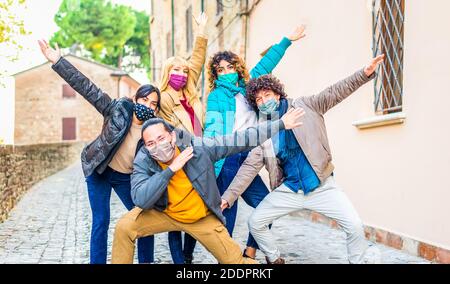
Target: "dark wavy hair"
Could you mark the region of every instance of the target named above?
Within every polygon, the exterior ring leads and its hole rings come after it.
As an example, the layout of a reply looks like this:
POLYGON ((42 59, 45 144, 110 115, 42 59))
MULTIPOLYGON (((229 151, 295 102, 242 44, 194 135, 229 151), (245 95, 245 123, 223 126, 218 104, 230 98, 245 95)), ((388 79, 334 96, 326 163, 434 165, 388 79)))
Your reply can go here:
POLYGON ((213 89, 215 86, 215 82, 218 78, 217 69, 220 65, 219 65, 222 60, 224 60, 232 64, 235 68, 239 76, 239 79, 244 79, 245 83, 249 82, 250 76, 245 63, 239 56, 234 53, 230 51, 222 51, 214 54, 212 58, 209 60, 208 65, 209 89, 213 89))
POLYGON ((144 98, 151 94, 151 93, 155 92, 157 95, 158 100, 157 105, 157 109, 160 110, 160 106, 161 96, 160 92, 158 88, 150 84, 144 84, 146 85, 142 85, 137 91, 135 95, 135 99, 144 98))
POLYGON ((246 96, 247 100, 252 107, 258 112, 256 101, 256 96, 260 91, 265 90, 271 90, 276 94, 280 96, 280 99, 288 97, 287 96, 284 90, 284 86, 279 79, 272 75, 264 75, 250 80, 246 87, 246 96))

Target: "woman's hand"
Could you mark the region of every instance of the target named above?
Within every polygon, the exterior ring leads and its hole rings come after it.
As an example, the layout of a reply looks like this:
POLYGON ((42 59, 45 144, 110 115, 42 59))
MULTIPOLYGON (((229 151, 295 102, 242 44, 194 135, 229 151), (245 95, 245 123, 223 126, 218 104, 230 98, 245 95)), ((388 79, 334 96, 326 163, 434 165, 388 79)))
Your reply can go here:
POLYGON ((370 77, 376 70, 379 64, 385 59, 385 55, 383 54, 380 55, 372 59, 370 63, 364 68, 364 72, 367 77, 370 77))
POLYGON ((208 18, 205 12, 203 12, 197 17, 193 17, 198 26, 198 30, 199 34, 205 34, 206 29, 206 25, 208 21, 208 18))
POLYGON ((291 41, 293 42, 305 37, 306 36, 305 32, 306 26, 304 25, 300 25, 302 26, 297 27, 293 33, 289 36, 287 38, 291 41))
POLYGON ((44 40, 38 40, 39 45, 42 53, 48 60, 54 64, 59 60, 61 56, 61 52, 59 48, 57 43, 55 43, 55 49, 54 49, 49 45, 47 41, 43 39, 44 40))

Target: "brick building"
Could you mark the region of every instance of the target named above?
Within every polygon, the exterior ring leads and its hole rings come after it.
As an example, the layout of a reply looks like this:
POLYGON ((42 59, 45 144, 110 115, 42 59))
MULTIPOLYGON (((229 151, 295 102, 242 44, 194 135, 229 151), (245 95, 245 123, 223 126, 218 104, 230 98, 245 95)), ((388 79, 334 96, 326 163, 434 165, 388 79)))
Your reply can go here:
MULTIPOLYGON (((55 72, 51 68, 51 62, 43 64, 21 72, 14 75, 15 83, 14 116, 14 145, 54 143, 72 141, 89 141, 94 139, 100 132, 103 120, 101 115, 82 97, 78 94, 55 72)), ((94 62, 72 55, 67 55, 67 59, 99 87, 113 98, 134 95, 140 84, 128 75, 115 68, 94 62)))

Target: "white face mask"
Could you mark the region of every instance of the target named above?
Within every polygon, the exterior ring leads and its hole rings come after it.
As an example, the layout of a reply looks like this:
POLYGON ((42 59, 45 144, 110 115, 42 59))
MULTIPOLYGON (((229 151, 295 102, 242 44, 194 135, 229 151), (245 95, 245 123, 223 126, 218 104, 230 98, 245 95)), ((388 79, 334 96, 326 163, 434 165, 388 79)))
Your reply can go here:
POLYGON ((152 158, 158 161, 163 163, 167 163, 169 161, 174 157, 175 151, 175 146, 169 141, 164 141, 162 142, 156 146, 151 148, 147 148, 152 158))

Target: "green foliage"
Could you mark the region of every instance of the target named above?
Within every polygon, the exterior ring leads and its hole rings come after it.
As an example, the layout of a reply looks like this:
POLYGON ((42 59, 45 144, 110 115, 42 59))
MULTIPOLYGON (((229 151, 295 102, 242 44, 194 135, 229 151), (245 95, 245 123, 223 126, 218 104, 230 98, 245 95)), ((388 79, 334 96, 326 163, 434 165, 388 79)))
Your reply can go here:
POLYGON ((149 42, 148 38, 149 32, 149 17, 143 12, 134 11, 129 7, 121 5, 115 5, 103 0, 63 0, 55 17, 56 24, 60 27, 59 31, 55 33, 51 41, 52 45, 56 42, 63 48, 81 49, 82 48, 90 52, 90 56, 95 60, 103 63, 120 67, 124 67, 127 71, 131 71, 137 68, 144 68, 148 71, 150 68, 150 63, 148 51, 149 42), (127 58, 137 57, 137 60, 123 60, 127 58), (123 64, 122 62, 130 62, 132 63, 123 64))

